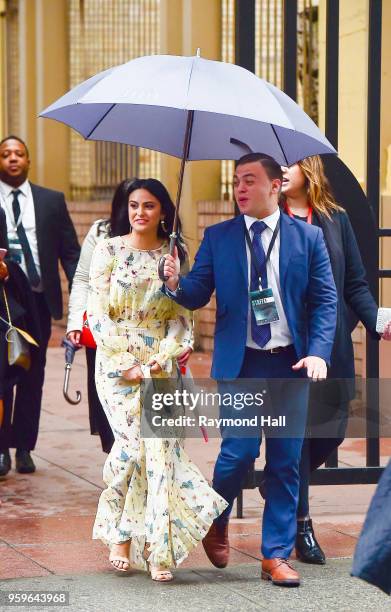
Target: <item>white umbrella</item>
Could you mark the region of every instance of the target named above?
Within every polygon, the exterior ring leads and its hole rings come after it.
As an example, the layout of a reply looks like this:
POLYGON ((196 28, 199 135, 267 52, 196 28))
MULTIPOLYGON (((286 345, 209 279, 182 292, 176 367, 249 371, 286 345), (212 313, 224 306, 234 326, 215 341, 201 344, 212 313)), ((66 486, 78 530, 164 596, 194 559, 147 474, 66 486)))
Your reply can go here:
MULTIPOLYGON (((203 59, 198 54, 194 57, 187 57, 158 55, 141 57, 99 73, 74 88, 40 113, 41 117, 51 118, 69 125, 87 139, 117 142, 148 148, 182 158, 182 162, 176 204, 176 213, 179 208, 185 162, 191 160, 236 159, 250 151, 259 151, 271 155, 282 165, 289 165, 310 155, 337 152, 314 123, 298 105, 279 89, 237 65, 203 59)), ((176 218, 170 248, 172 252, 175 243, 177 224, 176 218)))

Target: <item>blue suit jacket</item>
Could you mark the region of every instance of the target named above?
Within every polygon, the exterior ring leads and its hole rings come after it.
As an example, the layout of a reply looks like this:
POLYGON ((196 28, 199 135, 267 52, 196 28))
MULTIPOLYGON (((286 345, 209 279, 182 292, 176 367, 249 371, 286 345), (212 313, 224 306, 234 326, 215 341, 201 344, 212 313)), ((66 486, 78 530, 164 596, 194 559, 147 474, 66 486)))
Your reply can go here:
MULTIPOLYGON (((175 301, 192 311, 207 305, 215 289, 217 306, 212 371, 212 377, 217 379, 236 378, 239 374, 243 361, 246 344, 249 295, 248 288, 248 268, 245 241, 245 218, 241 215, 235 218, 207 228, 192 269, 186 277, 181 277, 175 301)), ((337 297, 329 259, 321 229, 293 219, 282 214, 280 225, 280 281, 282 302, 298 358, 309 355, 318 356, 329 362, 335 334, 337 297)))

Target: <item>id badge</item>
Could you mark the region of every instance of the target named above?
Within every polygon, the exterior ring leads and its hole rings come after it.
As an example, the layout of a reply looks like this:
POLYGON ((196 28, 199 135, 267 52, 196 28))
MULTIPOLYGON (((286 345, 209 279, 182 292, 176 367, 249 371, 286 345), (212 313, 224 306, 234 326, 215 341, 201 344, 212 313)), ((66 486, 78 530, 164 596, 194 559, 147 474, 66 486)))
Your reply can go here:
POLYGON ((279 318, 272 289, 270 288, 250 292, 251 307, 254 314, 257 325, 265 325, 279 320, 279 318))
POLYGON ((22 264, 23 256, 23 252, 22 247, 18 239, 10 239, 9 242, 9 252, 8 254, 11 260, 16 263, 20 265, 22 264))

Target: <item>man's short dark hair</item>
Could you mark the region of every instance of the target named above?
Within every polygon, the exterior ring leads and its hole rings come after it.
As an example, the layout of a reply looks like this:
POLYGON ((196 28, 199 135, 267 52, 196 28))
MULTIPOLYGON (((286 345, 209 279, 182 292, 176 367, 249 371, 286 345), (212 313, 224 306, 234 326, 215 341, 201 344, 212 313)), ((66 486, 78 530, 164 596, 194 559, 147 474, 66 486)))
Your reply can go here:
POLYGON ((282 181, 283 176, 282 173, 281 166, 277 163, 273 157, 267 154, 257 152, 253 152, 247 154, 243 156, 235 162, 235 170, 238 166, 249 163, 258 162, 263 166, 269 179, 278 179, 282 181))
POLYGON ((22 144, 25 148, 27 156, 28 159, 29 157, 29 152, 28 148, 26 144, 20 137, 13 134, 11 134, 7 136, 0 141, 0 146, 9 140, 15 140, 22 144))

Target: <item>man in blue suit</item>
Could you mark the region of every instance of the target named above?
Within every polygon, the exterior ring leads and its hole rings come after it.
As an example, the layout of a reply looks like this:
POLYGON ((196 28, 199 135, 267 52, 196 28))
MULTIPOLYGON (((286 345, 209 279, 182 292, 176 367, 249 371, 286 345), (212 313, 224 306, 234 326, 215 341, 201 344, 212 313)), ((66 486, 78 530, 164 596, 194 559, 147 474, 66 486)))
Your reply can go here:
MULTIPOLYGON (((294 435, 276 436, 265 426, 267 468, 265 477, 267 494, 263 518, 262 539, 262 577, 278 585, 298 586, 301 578, 288 562, 295 541, 299 475, 298 469, 305 426, 308 386, 304 379, 322 380, 326 377, 335 332, 337 299, 329 258, 320 228, 305 224, 280 213, 278 202, 282 179, 281 167, 269 155, 253 152, 241 158, 236 164, 234 179, 235 198, 241 213, 238 217, 207 228, 192 269, 186 277, 179 277, 179 257, 166 256, 164 272, 167 279, 163 291, 184 307, 194 310, 206 305, 215 289, 217 306, 212 375, 216 380, 237 379, 269 379, 272 407, 289 417, 295 428, 294 435)), ((242 482, 250 466, 259 455, 262 430, 251 436, 232 435, 223 429, 221 448, 214 471, 213 486, 229 503, 229 507, 213 524, 203 542, 206 553, 215 567, 225 567, 228 562, 228 521, 233 502, 240 491, 242 482)))

